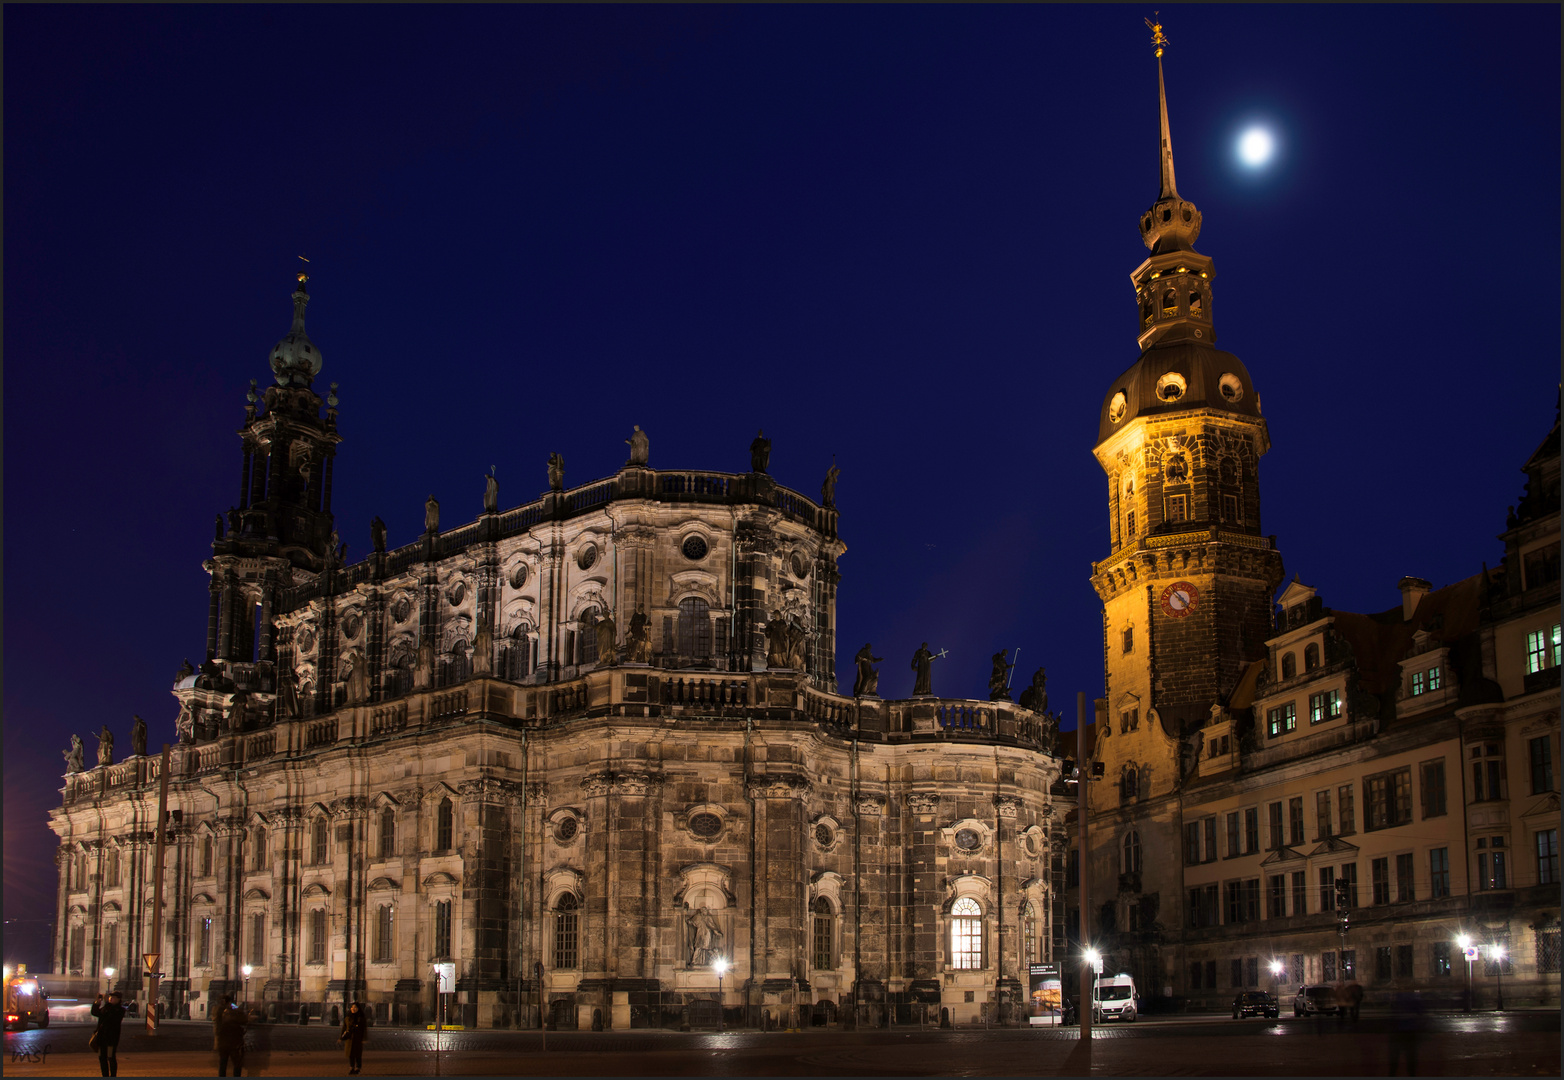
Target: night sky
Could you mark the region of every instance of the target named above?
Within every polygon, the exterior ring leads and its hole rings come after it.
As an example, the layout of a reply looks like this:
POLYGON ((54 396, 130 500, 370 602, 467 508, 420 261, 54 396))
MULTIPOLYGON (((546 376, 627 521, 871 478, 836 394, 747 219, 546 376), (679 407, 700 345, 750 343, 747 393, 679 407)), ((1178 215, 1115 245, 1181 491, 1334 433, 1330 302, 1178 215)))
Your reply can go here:
MULTIPOLYGON (((756 428, 773 437, 772 475, 814 498, 833 454, 842 469, 838 669, 866 639, 883 655, 882 693, 910 693, 909 656, 922 639, 952 654, 934 670, 937 694, 984 696, 990 654, 1019 646, 1020 678, 1045 663, 1056 708, 1102 692, 1101 621, 1089 564, 1108 553, 1104 479, 1090 452, 1105 391, 1137 357, 1131 271, 1145 256, 1135 221, 1157 196, 1156 66, 1138 7, 37 7, 5 9, 5 916, 52 916, 54 839, 46 826, 69 736, 110 724, 124 754, 132 712, 148 717, 153 745, 173 739, 175 669, 203 653, 212 516, 236 501, 244 392, 289 324, 296 255, 311 258, 309 329, 342 400, 333 507, 352 562, 369 550, 369 518, 384 517, 393 547, 415 539, 431 491, 448 527, 476 517, 491 464, 506 508, 539 496, 550 451, 564 454, 569 487, 614 473, 635 423, 649 430, 652 467, 744 471, 756 428)), ((1276 534, 1287 565, 1337 608, 1374 612, 1397 605, 1404 573, 1442 585, 1500 561, 1505 509, 1522 491, 1519 467, 1553 422, 1560 358, 1560 9, 1556 6, 1222 6, 1178 6, 1165 13, 1167 84, 1180 193, 1203 211, 1219 346, 1243 358, 1262 397, 1274 447, 1261 468, 1265 532, 1276 534), (1271 128, 1280 152, 1264 170, 1239 165, 1234 146, 1250 122, 1271 128)), ((7 926, 6 956, 42 962, 7 926)))

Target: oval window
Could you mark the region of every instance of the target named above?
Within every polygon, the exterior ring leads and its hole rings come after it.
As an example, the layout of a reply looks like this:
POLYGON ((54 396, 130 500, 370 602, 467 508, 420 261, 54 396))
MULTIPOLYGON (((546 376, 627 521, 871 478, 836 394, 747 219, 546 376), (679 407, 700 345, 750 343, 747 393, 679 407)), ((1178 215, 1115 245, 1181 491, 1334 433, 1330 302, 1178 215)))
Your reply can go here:
POLYGON ((1229 372, 1221 375, 1219 381, 1219 389, 1223 398, 1230 402, 1235 402, 1241 399, 1244 394, 1241 380, 1234 374, 1229 372))
POLYGON ((1169 372, 1160 377, 1156 385, 1156 394, 1158 399, 1165 402, 1177 401, 1183 397, 1187 389, 1187 383, 1184 377, 1176 372, 1169 372))
POLYGON ((699 837, 709 839, 717 836, 722 831, 722 820, 714 814, 707 812, 695 814, 690 820, 689 824, 690 832, 699 837))
POLYGON ((1111 400, 1108 409, 1108 417, 1111 423, 1117 423, 1121 421, 1127 412, 1127 397, 1123 391, 1118 391, 1111 400))
POLYGON ((691 561, 698 561, 704 558, 708 552, 708 546, 706 540, 698 534, 693 534, 685 539, 681 549, 684 556, 691 561))
POLYGON ((598 555, 597 549, 595 545, 589 544, 582 548, 577 557, 578 566, 583 570, 588 570, 596 563, 598 555))

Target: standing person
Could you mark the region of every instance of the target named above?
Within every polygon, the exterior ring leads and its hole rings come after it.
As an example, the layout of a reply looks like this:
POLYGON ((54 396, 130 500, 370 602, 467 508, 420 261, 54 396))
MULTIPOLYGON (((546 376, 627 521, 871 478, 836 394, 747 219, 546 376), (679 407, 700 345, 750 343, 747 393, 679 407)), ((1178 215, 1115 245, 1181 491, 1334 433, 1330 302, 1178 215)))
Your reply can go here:
POLYGON ((90 1012, 98 1021, 94 1035, 99 1056, 102 1076, 117 1076, 117 1048, 121 1035, 122 1021, 126 1011, 121 1002, 121 994, 115 990, 109 994, 106 1002, 103 994, 97 994, 90 1012))
POLYGON ((214 1036, 214 1046, 219 1058, 219 1076, 226 1076, 229 1060, 233 1061, 235 1077, 242 1075, 246 1018, 234 1002, 232 994, 224 994, 213 1016, 214 1036))
POLYGON ((345 1016, 339 1042, 343 1044, 347 1054, 349 1065, 349 1075, 359 1074, 362 1067, 363 1045, 367 1030, 367 1017, 360 1002, 354 1001, 349 1007, 345 1016))

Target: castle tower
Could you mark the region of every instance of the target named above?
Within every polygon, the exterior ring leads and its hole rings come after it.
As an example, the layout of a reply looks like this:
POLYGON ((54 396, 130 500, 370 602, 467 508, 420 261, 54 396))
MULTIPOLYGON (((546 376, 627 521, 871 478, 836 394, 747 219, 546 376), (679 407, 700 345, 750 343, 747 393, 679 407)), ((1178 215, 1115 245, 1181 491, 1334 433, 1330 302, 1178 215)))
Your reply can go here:
MULTIPOLYGON (((1134 950, 1149 922, 1177 932, 1181 919, 1177 792, 1192 763, 1180 749, 1184 735, 1219 714, 1250 659, 1263 655, 1271 623, 1272 594, 1283 577, 1282 560, 1272 541, 1262 535, 1258 464, 1270 443, 1250 373, 1236 356, 1216 349, 1212 306, 1213 261, 1193 248, 1201 226, 1200 211, 1177 192, 1161 57, 1166 40, 1154 25, 1158 67, 1160 192, 1138 223, 1150 255, 1130 275, 1138 303, 1139 360, 1111 383, 1102 405, 1095 455, 1106 476, 1111 550, 1093 566, 1092 583, 1103 602, 1106 694, 1097 711, 1096 757, 1106 765, 1106 782, 1092 786, 1092 933, 1098 933, 1107 903, 1122 949, 1134 950)), ((1119 957, 1159 986, 1172 981, 1150 957, 1119 957)))

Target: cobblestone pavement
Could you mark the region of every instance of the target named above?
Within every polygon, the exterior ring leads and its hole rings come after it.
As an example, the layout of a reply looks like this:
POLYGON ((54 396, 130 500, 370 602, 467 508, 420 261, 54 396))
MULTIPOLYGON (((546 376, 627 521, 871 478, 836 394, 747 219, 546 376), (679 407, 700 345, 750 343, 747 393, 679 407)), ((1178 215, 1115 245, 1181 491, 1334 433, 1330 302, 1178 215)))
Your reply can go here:
MULTIPOLYGON (((1074 1029, 811 1031, 793 1033, 557 1032, 548 1034, 546 1051, 538 1032, 479 1031, 442 1033, 437 1061, 434 1032, 413 1029, 373 1027, 366 1047, 365 1075, 682 1076, 908 1075, 1297 1076, 1386 1074, 1393 1050, 1417 1047, 1417 1072, 1426 1075, 1560 1075, 1559 1012, 1434 1016, 1414 1039, 1401 1030, 1394 1018, 1365 1015, 1357 1024, 1325 1020, 1233 1021, 1214 1018, 1153 1019, 1098 1029, 1088 1053, 1074 1029)), ((291 1076, 344 1074, 347 1064, 329 1027, 252 1026, 245 1075, 291 1076)), ((154 1039, 127 1024, 120 1071, 124 1076, 216 1074, 210 1031, 205 1023, 169 1022, 154 1039)), ((98 1060, 85 1049, 91 1025, 57 1024, 46 1030, 6 1034, 7 1076, 98 1075, 98 1060)))

